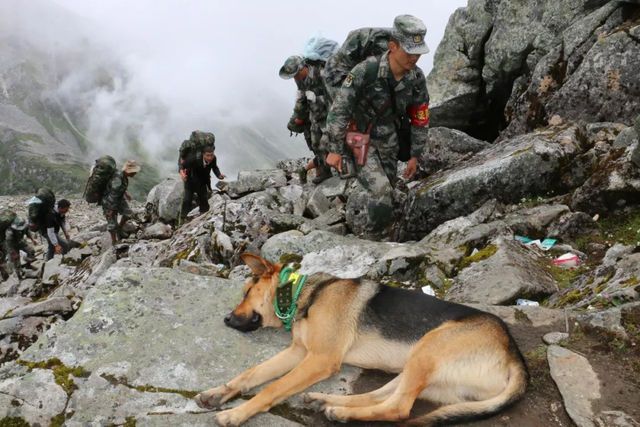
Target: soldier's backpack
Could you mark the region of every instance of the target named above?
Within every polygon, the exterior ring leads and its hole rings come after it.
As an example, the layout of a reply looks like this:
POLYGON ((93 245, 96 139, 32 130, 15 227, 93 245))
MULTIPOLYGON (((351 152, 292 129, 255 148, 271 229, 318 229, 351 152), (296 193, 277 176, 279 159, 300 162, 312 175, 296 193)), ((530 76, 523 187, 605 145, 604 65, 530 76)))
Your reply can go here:
POLYGON ((370 56, 379 56, 388 50, 388 44, 391 34, 391 28, 362 28, 351 31, 337 52, 328 59, 322 72, 322 76, 325 80, 326 84, 329 88, 334 90, 339 88, 349 72, 359 63, 363 61, 370 56))
POLYGON ((318 61, 325 62, 338 51, 339 47, 338 43, 330 39, 319 36, 313 36, 307 40, 303 49, 303 57, 308 61, 318 61))
POLYGON ((206 146, 213 146, 215 149, 215 137, 213 133, 196 130, 194 130, 191 134, 189 139, 182 142, 179 151, 179 158, 178 162, 179 170, 183 168, 184 164, 190 162, 199 156, 202 150, 206 146))
POLYGON ((0 240, 3 240, 5 231, 9 228, 14 219, 15 219, 16 215, 15 213, 9 210, 2 210, 0 213, 0 240))
POLYGON ((89 203, 100 203, 106 189, 107 185, 117 170, 115 159, 108 155, 106 155, 95 160, 94 165, 92 166, 90 174, 85 190, 84 198, 89 203))
POLYGON ((55 203, 55 195, 51 189, 43 187, 37 191, 35 196, 28 201, 28 213, 29 227, 30 231, 41 231, 45 225, 46 215, 53 210, 55 203))

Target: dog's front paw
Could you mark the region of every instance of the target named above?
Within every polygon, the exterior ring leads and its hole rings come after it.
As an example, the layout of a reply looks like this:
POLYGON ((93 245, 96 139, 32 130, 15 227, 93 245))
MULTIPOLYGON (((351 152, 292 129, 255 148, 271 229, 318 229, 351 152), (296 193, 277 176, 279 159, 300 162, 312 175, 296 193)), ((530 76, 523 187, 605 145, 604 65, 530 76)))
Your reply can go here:
POLYGON ((324 410, 325 416, 330 420, 345 423, 348 421, 348 417, 343 412, 345 408, 341 407, 327 406, 324 410))
POLYGON ((194 397, 194 399, 198 405, 203 408, 210 409, 214 409, 219 408, 221 404, 227 401, 237 393, 225 385, 224 385, 200 393, 194 397))
POLYGON ((216 421, 220 426, 225 427, 232 427, 239 426, 244 420, 239 416, 237 411, 233 409, 229 409, 224 411, 218 412, 215 417, 216 417, 216 421))
POLYGON ((325 405, 324 393, 316 393, 312 392, 310 393, 304 393, 302 397, 303 397, 303 403, 308 407, 314 410, 319 411, 323 409, 325 405))

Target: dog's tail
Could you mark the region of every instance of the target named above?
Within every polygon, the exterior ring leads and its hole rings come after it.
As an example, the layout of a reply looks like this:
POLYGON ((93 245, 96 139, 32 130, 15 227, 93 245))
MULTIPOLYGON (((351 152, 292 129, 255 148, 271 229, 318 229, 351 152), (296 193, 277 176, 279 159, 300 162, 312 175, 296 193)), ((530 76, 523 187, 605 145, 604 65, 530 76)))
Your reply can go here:
POLYGON ((509 367, 509 380, 504 390, 499 394, 492 398, 481 401, 473 401, 453 404, 441 407, 431 412, 420 417, 408 420, 401 424, 404 426, 430 426, 460 422, 467 420, 484 418, 494 414, 506 407, 514 403, 524 395, 529 378, 528 372, 526 366, 521 360, 513 360, 509 367))

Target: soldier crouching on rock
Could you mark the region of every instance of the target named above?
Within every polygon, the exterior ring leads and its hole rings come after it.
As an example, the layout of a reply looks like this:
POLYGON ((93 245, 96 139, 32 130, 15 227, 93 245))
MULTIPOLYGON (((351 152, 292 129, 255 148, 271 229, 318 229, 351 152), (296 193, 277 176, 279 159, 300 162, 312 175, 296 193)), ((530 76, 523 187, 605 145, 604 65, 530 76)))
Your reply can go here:
POLYGON ((22 266, 20 262, 20 250, 24 251, 27 256, 25 259, 28 265, 35 260, 35 252, 32 246, 24 240, 25 236, 29 238, 34 245, 36 244, 28 229, 28 223, 22 218, 16 217, 9 228, 5 232, 3 247, 0 247, 0 260, 4 261, 5 255, 13 262, 14 268, 18 278, 23 278, 22 266))
POLYGON ((180 167, 180 172, 184 185, 184 196, 181 211, 181 220, 184 222, 191 207, 193 199, 193 193, 197 194, 199 209, 200 214, 207 212, 210 207, 208 201, 208 194, 211 189, 211 178, 210 173, 212 170, 218 179, 223 179, 227 176, 222 174, 217 165, 217 160, 214 151, 214 145, 208 144, 203 147, 200 156, 195 156, 185 161, 180 167))
POLYGON ((116 172, 109 182, 101 202, 104 214, 107 221, 107 229, 110 234, 113 244, 117 243, 118 240, 123 237, 123 227, 126 222, 133 214, 127 202, 131 197, 127 190, 128 186, 128 179, 140 171, 140 166, 133 160, 127 161, 120 172, 116 172), (118 214, 122 215, 118 225, 118 214))

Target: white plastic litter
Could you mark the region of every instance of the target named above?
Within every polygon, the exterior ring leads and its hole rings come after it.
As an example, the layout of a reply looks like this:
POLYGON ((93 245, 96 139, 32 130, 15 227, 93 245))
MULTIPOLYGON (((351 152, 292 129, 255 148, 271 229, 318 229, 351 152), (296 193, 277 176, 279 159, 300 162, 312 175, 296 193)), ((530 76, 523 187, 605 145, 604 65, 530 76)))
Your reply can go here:
POLYGON ((529 300, 525 299, 517 299, 516 303, 520 306, 539 306, 539 303, 536 301, 529 300))
POLYGON ((577 255, 572 253, 568 252, 556 258, 552 261, 556 265, 563 268, 572 268, 576 267, 579 263, 579 259, 577 255))
POLYGON ((428 295, 435 296, 435 292, 431 286, 429 285, 427 285, 423 287, 422 288, 423 293, 427 294, 428 295))

